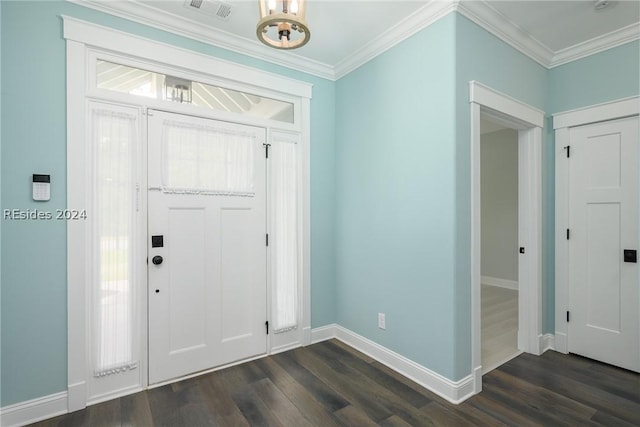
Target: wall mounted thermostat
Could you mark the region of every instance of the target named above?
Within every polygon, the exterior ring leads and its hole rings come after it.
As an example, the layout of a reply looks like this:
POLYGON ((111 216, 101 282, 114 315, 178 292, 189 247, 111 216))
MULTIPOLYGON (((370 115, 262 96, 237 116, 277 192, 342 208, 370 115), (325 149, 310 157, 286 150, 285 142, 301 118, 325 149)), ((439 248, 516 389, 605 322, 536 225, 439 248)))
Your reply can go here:
POLYGON ((50 175, 37 174, 33 174, 32 180, 33 186, 33 200, 38 201, 50 201, 50 175))

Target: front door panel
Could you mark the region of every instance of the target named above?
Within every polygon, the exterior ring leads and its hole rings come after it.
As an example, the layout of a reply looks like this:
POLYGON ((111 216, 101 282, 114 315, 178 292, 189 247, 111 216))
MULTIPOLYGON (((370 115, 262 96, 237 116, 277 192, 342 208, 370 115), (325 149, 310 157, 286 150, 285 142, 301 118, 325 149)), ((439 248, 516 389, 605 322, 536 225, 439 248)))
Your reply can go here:
POLYGON ((150 110, 148 124, 149 152, 149 382, 153 384, 261 354, 266 353, 266 256, 265 161, 262 144, 265 140, 265 129, 251 127, 150 110), (162 236, 162 247, 159 238, 154 239, 150 236, 162 236))

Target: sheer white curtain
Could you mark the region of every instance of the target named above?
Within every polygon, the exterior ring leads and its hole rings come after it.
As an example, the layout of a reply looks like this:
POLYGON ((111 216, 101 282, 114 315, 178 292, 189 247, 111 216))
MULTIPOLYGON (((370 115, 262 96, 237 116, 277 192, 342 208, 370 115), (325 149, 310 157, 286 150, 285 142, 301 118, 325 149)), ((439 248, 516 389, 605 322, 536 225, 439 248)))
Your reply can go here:
POLYGON ((237 132, 205 126, 167 120, 163 124, 163 177, 163 192, 178 192, 241 195, 250 196, 254 195, 254 162, 255 136, 241 132, 237 132))
POLYGON ((98 267, 94 282, 93 332, 94 342, 94 376, 99 377, 135 368, 138 364, 133 350, 134 324, 134 283, 132 269, 134 230, 135 169, 134 164, 137 147, 136 116, 114 110, 94 108, 91 116, 96 169, 95 183, 95 254, 98 267))
POLYGON ((297 231, 298 227, 297 208, 297 145, 294 141, 287 139, 275 139, 269 154, 272 173, 272 200, 273 228, 272 262, 272 285, 273 327, 275 333, 282 332, 296 328, 298 324, 298 240, 297 231))

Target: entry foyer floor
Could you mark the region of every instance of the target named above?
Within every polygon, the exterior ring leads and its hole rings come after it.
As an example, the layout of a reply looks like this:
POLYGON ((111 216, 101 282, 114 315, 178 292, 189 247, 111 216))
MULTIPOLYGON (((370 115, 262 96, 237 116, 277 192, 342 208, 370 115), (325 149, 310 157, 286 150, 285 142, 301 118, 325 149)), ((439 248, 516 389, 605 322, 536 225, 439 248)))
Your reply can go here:
POLYGON ((316 426, 555 426, 640 426, 640 375, 576 356, 549 351, 539 357, 522 354, 484 376, 482 392, 459 405, 453 405, 363 354, 336 340, 330 340, 143 392, 95 405, 80 411, 34 424, 39 427, 62 426, 173 426, 285 426, 289 427, 316 426))

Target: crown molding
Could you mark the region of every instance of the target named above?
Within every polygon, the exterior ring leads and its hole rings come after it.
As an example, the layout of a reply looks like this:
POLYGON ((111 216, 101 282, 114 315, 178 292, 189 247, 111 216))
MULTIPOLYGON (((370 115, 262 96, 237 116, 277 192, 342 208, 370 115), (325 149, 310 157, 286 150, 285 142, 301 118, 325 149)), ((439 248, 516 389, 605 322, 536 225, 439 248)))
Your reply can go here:
POLYGON ((336 64, 335 69, 336 80, 351 72, 389 49, 452 12, 456 10, 458 4, 458 0, 450 0, 446 1, 431 1, 406 18, 372 40, 353 54, 336 64))
POLYGON ((640 23, 635 23, 601 36, 592 39, 561 50, 556 52, 550 64, 549 68, 556 67, 618 46, 635 41, 640 39, 640 23))
POLYGON ((348 57, 333 65, 313 60, 295 53, 276 50, 267 48, 257 41, 241 37, 174 14, 159 10, 139 1, 67 0, 67 1, 135 22, 281 66, 333 81, 337 80, 452 12, 457 12, 547 69, 561 65, 640 39, 640 24, 634 24, 559 51, 555 52, 532 36, 484 0, 430 0, 424 6, 371 41, 348 57))
POLYGON ((247 39, 171 13, 159 10, 148 5, 137 1, 72 0, 66 0, 73 3, 115 16, 191 39, 245 55, 251 57, 330 80, 335 80, 334 68, 330 65, 304 57, 298 54, 269 49, 257 41, 247 39))
POLYGON ((549 68, 554 55, 552 50, 525 31, 517 24, 498 11, 485 1, 464 1, 459 3, 457 9, 458 12, 492 34, 546 68, 549 68))
POLYGON ((503 15, 484 0, 477 1, 461 1, 456 7, 457 12, 468 18, 484 29, 548 69, 580 59, 640 39, 640 24, 636 23, 592 39, 558 51, 554 51, 541 42, 534 38, 515 23, 503 15))

